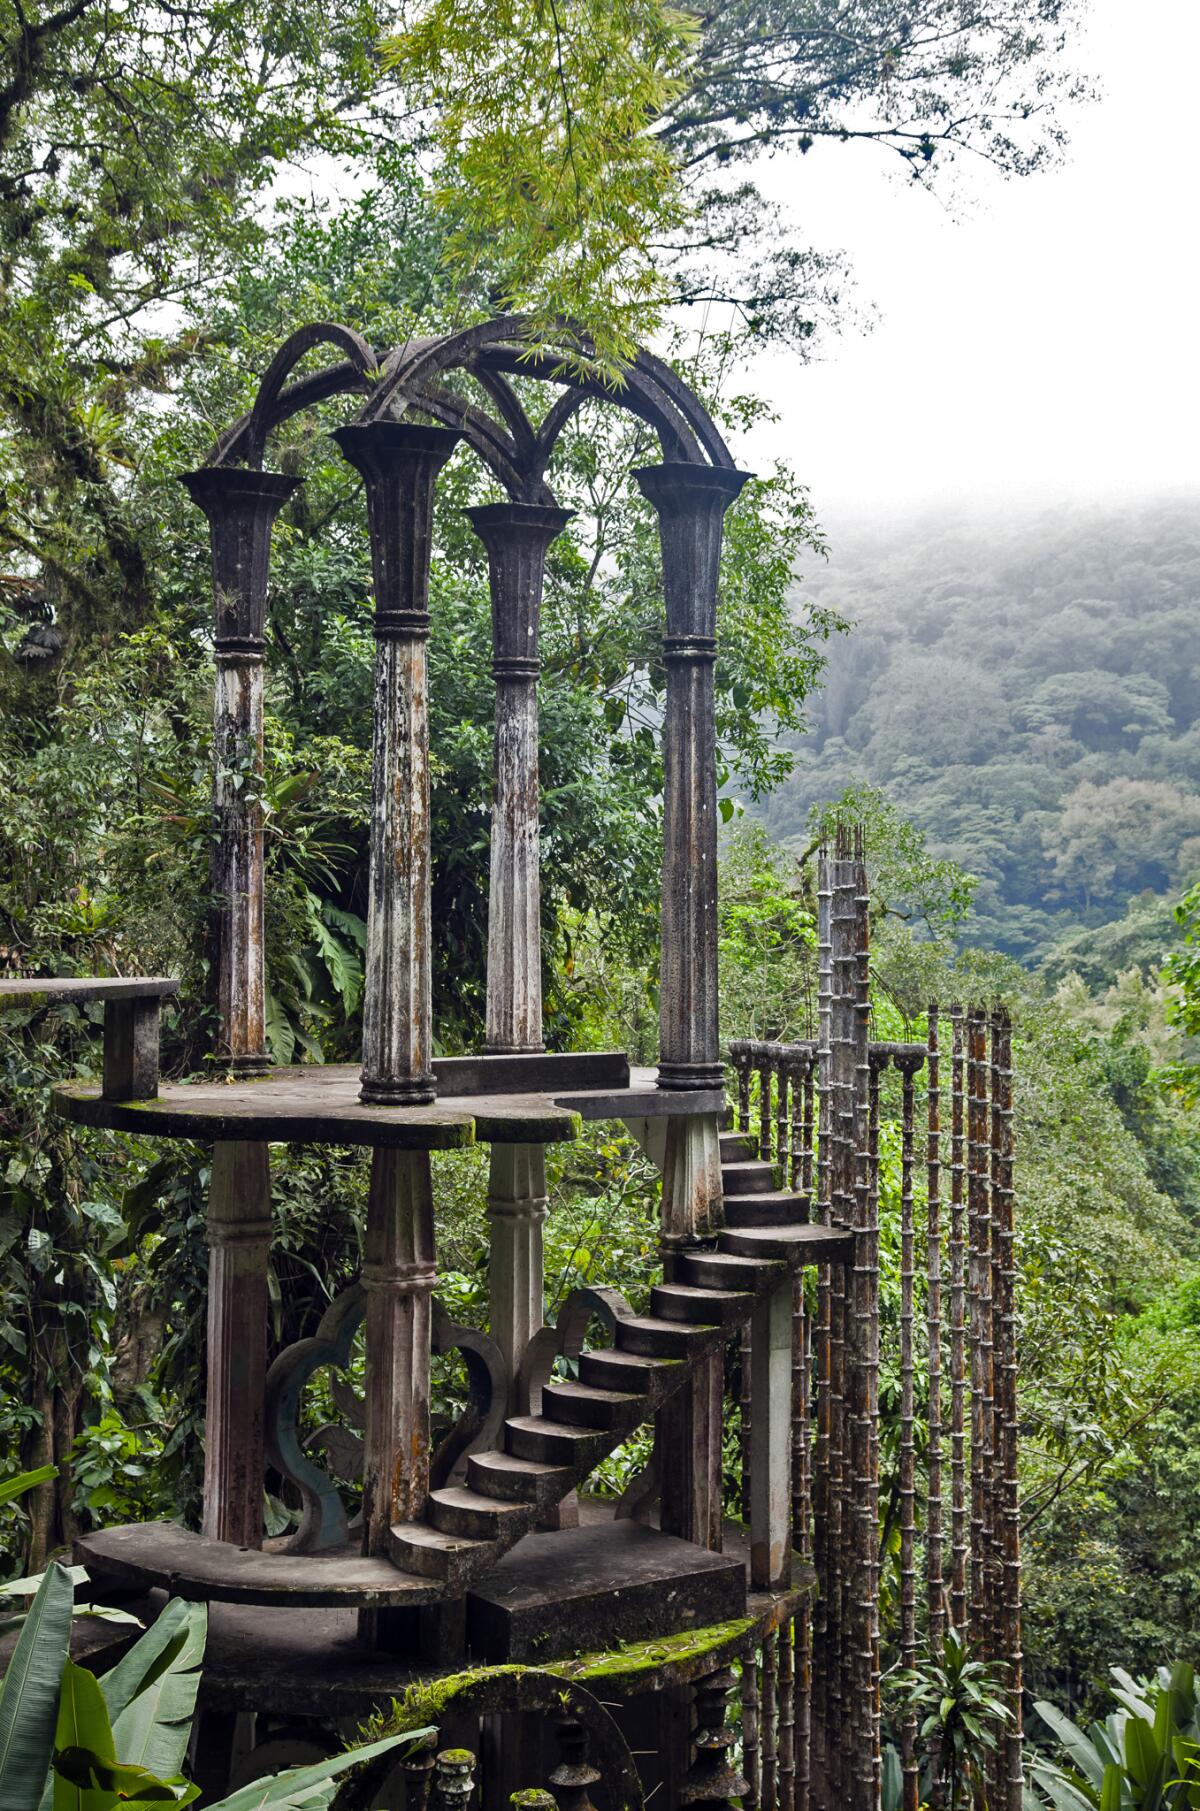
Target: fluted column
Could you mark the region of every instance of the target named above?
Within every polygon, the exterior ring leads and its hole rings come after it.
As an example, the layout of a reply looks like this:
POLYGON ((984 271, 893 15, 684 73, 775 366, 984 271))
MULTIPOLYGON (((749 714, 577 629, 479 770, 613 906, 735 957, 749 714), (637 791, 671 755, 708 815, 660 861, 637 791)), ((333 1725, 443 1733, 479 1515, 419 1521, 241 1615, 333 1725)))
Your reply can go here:
POLYGON ((635 477, 659 516, 666 609, 664 648, 667 682, 663 740, 664 774, 664 826, 659 1087, 681 1090, 724 1086, 719 1046, 717 974, 717 808, 715 687, 717 593, 724 514, 749 475, 727 468, 671 463, 639 469, 635 477))
MULTIPOLYGON (((724 1086, 718 1028, 717 815, 715 690, 717 599, 723 519, 748 475, 728 469, 669 462, 634 473, 659 517, 666 613, 664 648, 667 682, 663 735, 664 779, 659 1088, 677 1091, 686 1110, 688 1091, 724 1086)), ((656 1436, 662 1467, 662 1526, 716 1550, 721 1547, 721 1409, 723 1390, 719 1355, 701 1364, 688 1386, 657 1417, 656 1436)), ((667 1121, 663 1175, 661 1234, 664 1276, 672 1277, 680 1251, 718 1232, 723 1220, 718 1117, 683 1112, 667 1121)))
MULTIPOLYGON (((493 632, 493 672, 495 680, 494 791, 491 832, 485 1049, 493 1053, 533 1052, 543 1049, 540 920, 538 638, 546 552, 571 517, 568 510, 509 502, 473 508, 466 514, 488 552, 493 632)), ((543 1225, 547 1210, 544 1152, 540 1146, 491 1146, 488 1211, 490 1233, 489 1286, 491 1330, 514 1378, 529 1340, 544 1322, 543 1225)))
POLYGON ((488 552, 493 626, 493 670, 496 686, 493 805, 490 867, 486 1050, 498 1053, 542 1050, 539 835, 538 717, 537 687, 539 622, 547 548, 571 518, 571 511, 519 503, 498 503, 468 510, 467 515, 488 552))
MULTIPOLYGON (((271 531, 278 512, 300 483, 297 478, 237 468, 211 467, 183 475, 181 482, 209 520, 214 581, 216 677, 214 691, 213 838, 210 877, 210 972, 217 1014, 216 1057, 238 1075, 252 1075, 270 1066, 265 1037, 265 967, 263 818, 260 800, 263 757, 264 634, 271 531)), ((268 1276, 271 1233, 271 1178, 267 1144, 222 1142, 214 1147, 207 1220, 209 1250, 205 1462, 203 1529, 207 1536, 250 1548, 261 1545, 264 1461, 263 1424, 268 1328, 268 1276)))
POLYGON ((181 481, 209 519, 214 580, 216 679, 214 694, 214 737, 211 965, 218 1016, 218 1054, 237 1072, 251 1072, 270 1066, 265 1041, 263 822, 260 794, 263 754, 264 628, 271 530, 278 512, 300 483, 297 478, 236 468, 210 467, 183 475, 181 481))
POLYGON ((431 1320, 431 1298, 436 1279, 434 1221, 429 1152, 407 1152, 384 1147, 374 1151, 361 1276, 367 1298, 365 1326, 366 1358, 362 1519, 364 1553, 380 1555, 387 1552, 389 1526, 420 1518, 428 1495, 431 1320))
POLYGON ((427 672, 428 598, 434 483, 460 436, 452 430, 385 421, 336 429, 334 439, 365 480, 375 588, 376 646, 370 879, 361 1097, 366 1102, 401 1105, 431 1102, 437 1093, 432 1070, 430 823, 427 672))

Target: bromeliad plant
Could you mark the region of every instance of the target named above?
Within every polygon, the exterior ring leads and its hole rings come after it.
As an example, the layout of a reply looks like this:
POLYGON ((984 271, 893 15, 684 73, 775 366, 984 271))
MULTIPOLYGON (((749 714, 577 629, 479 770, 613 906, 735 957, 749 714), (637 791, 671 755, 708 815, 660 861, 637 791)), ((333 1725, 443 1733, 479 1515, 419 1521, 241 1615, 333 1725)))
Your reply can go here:
POLYGON ((1049 1702, 1037 1702, 1036 1711, 1057 1739, 1065 1758, 1061 1764, 1039 1757, 1033 1761, 1026 1811, 1142 1811, 1200 1811, 1200 1692, 1193 1667, 1181 1661, 1171 1669, 1161 1668, 1153 1681, 1137 1681, 1120 1668, 1113 1668, 1113 1695, 1119 1708, 1102 1722, 1093 1722, 1085 1732, 1049 1702))
MULTIPOLYGON (((48 1569, 27 1616, 0 1690, 0 1803, 6 1811, 117 1811, 126 1803, 159 1810, 191 1804, 200 1794, 181 1772, 191 1732, 207 1631, 206 1607, 173 1599, 113 1670, 98 1679, 68 1658, 75 1582, 70 1570, 54 1562, 48 1569)), ((323 1811, 331 1802, 339 1775, 402 1742, 408 1745, 435 1733, 428 1729, 385 1740, 248 1786, 210 1808, 215 1811, 323 1811)))

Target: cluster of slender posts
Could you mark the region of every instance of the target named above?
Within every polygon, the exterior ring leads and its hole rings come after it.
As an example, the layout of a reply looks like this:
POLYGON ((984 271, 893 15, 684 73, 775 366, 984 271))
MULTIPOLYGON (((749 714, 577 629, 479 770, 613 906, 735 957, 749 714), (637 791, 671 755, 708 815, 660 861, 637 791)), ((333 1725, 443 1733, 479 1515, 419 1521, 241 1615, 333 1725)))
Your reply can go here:
MULTIPOLYGON (((818 1268, 815 1289, 797 1280, 793 1320, 792 1531, 800 1566, 813 1568, 814 1593, 742 1669, 742 1745, 752 1811, 874 1811, 881 1801, 884 1675, 943 1663, 948 1629, 993 1670, 1007 1714, 981 1764, 988 1805, 1020 1811, 1022 1789, 1020 1550, 1014 1228, 1012 1036, 1006 1011, 930 1005, 925 1042, 887 1044, 870 1038, 867 891, 861 850, 843 832, 818 866, 818 1037, 803 1043, 731 1043, 738 1122, 787 1186, 811 1196, 813 1217, 854 1230, 853 1264, 818 1268), (885 1211, 898 1215, 899 1315, 893 1326, 880 1307, 881 1099, 887 1070, 899 1072, 899 1200, 888 1190, 885 1211), (888 1450, 897 1454, 886 1502, 881 1502, 881 1355, 899 1381, 898 1401, 888 1403, 888 1450), (880 1626, 882 1571, 898 1539, 897 1616, 885 1642, 880 1626), (918 1079, 923 1071, 924 1144, 918 1137, 918 1079)), ((944 1803, 938 1741, 920 1743, 916 1712, 903 1710, 887 1725, 899 1751, 904 1811, 944 1803)), ((751 1400, 742 1383, 742 1495, 752 1493, 751 1400)))

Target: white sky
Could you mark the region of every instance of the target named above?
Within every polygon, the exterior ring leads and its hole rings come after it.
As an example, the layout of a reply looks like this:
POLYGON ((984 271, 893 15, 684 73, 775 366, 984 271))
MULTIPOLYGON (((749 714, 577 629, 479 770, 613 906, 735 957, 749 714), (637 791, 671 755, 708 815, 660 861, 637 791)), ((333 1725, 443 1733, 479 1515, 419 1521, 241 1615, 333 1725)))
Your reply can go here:
POLYGON ((818 364, 771 352, 750 373, 753 386, 774 399, 782 420, 752 436, 755 465, 784 455, 811 488, 819 517, 953 503, 972 509, 1073 500, 1108 501, 1200 488, 1200 243, 1198 91, 1200 84, 1199 0, 1096 0, 1079 63, 1102 90, 1100 101, 1074 114, 1066 164, 1038 176, 1004 182, 981 167, 958 211, 891 173, 887 156, 867 146, 818 144, 806 158, 777 159, 760 171, 811 244, 848 252, 863 299, 882 317, 872 333, 829 340, 818 364))

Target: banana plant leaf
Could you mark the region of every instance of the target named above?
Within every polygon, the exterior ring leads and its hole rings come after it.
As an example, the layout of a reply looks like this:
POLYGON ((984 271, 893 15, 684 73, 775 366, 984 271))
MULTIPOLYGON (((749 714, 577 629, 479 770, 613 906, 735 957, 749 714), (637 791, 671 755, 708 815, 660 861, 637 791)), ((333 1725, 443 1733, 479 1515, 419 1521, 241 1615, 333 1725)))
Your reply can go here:
POLYGON ((100 1683, 112 1723, 115 1751, 123 1762, 142 1767, 167 1779, 178 1775, 183 1767, 194 1714, 207 1635, 207 1611, 204 1605, 173 1599, 120 1663, 100 1683))
POLYGON ((387 1738, 364 1747, 248 1785, 211 1807, 209 1811, 327 1811, 336 1788, 336 1778, 351 1768, 401 1746, 415 1745, 437 1732, 432 1727, 387 1738))
POLYGON ((6 1811, 39 1811, 53 1754, 61 1681, 68 1655, 72 1621, 74 1586, 68 1569, 52 1562, 30 1608, 0 1690, 0 1803, 6 1811))
POLYGON ((46 1466, 17 1475, 0 1483, 0 1506, 16 1499, 42 1484, 50 1481, 58 1475, 57 1468, 53 1465, 46 1466))
POLYGON ((1079 1772, 1098 1793, 1102 1785, 1105 1763, 1083 1731, 1052 1704, 1039 1700, 1035 1707, 1038 1714, 1052 1731, 1079 1772))

